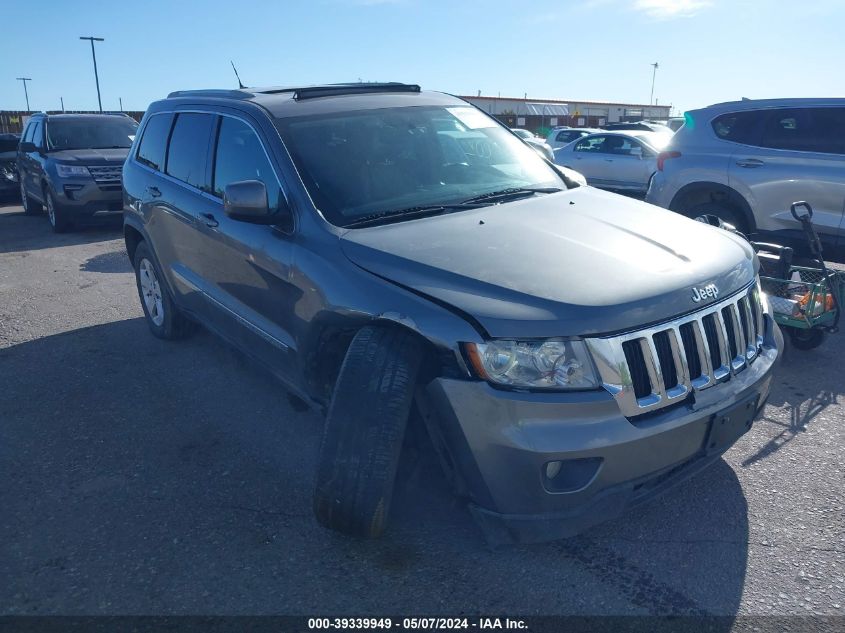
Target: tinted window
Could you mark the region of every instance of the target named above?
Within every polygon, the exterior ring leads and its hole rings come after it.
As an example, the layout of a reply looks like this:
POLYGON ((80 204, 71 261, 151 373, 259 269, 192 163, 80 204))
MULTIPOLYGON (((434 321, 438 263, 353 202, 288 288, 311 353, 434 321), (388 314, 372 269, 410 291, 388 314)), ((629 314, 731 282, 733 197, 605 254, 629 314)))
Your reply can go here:
POLYGON ((156 170, 163 170, 167 141, 172 119, 172 114, 162 114, 152 116, 147 123, 137 153, 137 160, 142 163, 156 170))
POLYGON ((34 125, 32 141, 38 149, 39 148, 43 147, 43 136, 42 132, 43 128, 42 122, 39 120, 34 125))
POLYGON ((267 188, 268 202, 271 209, 277 208, 279 202, 280 190, 279 184, 260 142, 254 131, 245 123, 240 120, 229 117, 222 117, 218 137, 214 169, 214 193, 222 198, 226 185, 231 183, 248 180, 258 180, 263 182, 267 188))
POLYGON ((106 116, 102 117, 52 118, 46 122, 46 137, 48 150, 129 148, 136 132, 137 124, 132 118, 121 116, 106 116))
POLYGON ((31 142, 33 133, 35 126, 35 122, 28 123, 22 138, 22 142, 31 142))
POLYGON ((207 157, 214 119, 214 115, 202 113, 183 113, 177 115, 169 143, 166 168, 166 173, 193 186, 206 191, 211 190, 207 172, 207 157))
POLYGON ((787 150, 841 154, 845 153, 845 108, 798 108, 794 109, 780 109, 769 112, 763 127, 760 145, 764 147, 787 150))
POLYGON ((747 112, 730 113, 719 116, 712 123, 713 130, 719 138, 730 141, 747 144, 756 144, 757 131, 760 118, 761 112, 757 111, 745 111, 747 112))
POLYGON ((573 151, 584 152, 595 152, 597 153, 602 151, 602 147, 606 139, 606 136, 596 136, 592 137, 588 137, 577 143, 573 151))
POLYGON ((579 132, 575 131, 562 131, 557 134, 556 141, 568 143, 581 137, 583 135, 579 132))

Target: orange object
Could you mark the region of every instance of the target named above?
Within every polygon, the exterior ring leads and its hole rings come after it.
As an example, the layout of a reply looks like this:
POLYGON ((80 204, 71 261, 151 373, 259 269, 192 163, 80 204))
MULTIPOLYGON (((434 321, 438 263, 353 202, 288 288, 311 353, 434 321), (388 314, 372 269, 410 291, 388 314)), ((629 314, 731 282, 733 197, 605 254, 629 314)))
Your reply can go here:
POLYGON ((805 310, 810 302, 811 295, 814 295, 814 303, 815 311, 820 312, 828 311, 833 309, 833 296, 830 294, 825 294, 821 292, 807 292, 799 301, 799 303, 805 310))

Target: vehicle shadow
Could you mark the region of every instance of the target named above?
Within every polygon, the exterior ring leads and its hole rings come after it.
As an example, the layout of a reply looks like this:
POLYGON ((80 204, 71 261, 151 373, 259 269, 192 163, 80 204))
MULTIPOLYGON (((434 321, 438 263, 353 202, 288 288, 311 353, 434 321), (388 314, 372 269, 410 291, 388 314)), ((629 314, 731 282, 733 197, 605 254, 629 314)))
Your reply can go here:
POLYGON ((354 614, 417 613, 450 615, 485 614, 734 615, 738 609, 746 569, 748 534, 746 501, 734 471, 722 461, 675 490, 575 539, 538 545, 491 548, 484 543, 463 502, 453 497, 429 452, 399 480, 388 531, 381 540, 360 541, 318 527, 311 513, 311 497, 322 428, 322 416, 295 405, 277 381, 204 331, 180 343, 152 338, 142 317, 67 332, 0 349, 0 374, 6 377, 0 397, 0 497, 5 521, 0 521, 0 574, 16 581, 0 584, 0 603, 5 613, 288 613, 354 614))
POLYGON ((32 216, 25 215, 20 204, 15 204, 0 204, 0 253, 11 253, 100 242, 122 237, 122 226, 116 218, 109 219, 76 227, 70 232, 62 234, 53 233, 44 214, 32 216))
POLYGON ((788 342, 785 353, 774 379, 764 415, 755 423, 758 433, 762 430, 765 441, 750 455, 743 459, 742 466, 747 467, 772 455, 783 448, 801 434, 831 406, 839 403, 845 387, 838 372, 820 372, 818 367, 837 367, 845 351, 845 338, 840 334, 828 335, 822 346, 814 350, 805 351, 794 348, 788 342))
POLYGON ((80 270, 86 272, 109 273, 123 273, 132 272, 133 269, 125 249, 120 249, 122 250, 103 253, 90 258, 80 265, 80 270))

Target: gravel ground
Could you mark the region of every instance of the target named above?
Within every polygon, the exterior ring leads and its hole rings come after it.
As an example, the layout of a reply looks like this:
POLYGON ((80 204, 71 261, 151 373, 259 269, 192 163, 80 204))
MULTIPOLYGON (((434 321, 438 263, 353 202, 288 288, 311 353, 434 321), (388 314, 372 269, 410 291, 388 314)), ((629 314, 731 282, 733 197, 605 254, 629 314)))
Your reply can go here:
POLYGON ((844 378, 845 334, 834 335, 816 352, 788 350, 763 416, 721 462, 678 489, 579 538, 550 544, 492 549, 484 544, 465 507, 453 498, 430 461, 402 479, 389 533, 376 542, 355 541, 324 531, 312 519, 310 498, 321 424, 320 416, 299 406, 277 382, 204 331, 179 344, 157 340, 147 332, 118 227, 111 225, 59 236, 51 233, 44 218, 25 217, 18 205, 0 207, 0 569, 0 614, 445 614, 845 614, 844 378))

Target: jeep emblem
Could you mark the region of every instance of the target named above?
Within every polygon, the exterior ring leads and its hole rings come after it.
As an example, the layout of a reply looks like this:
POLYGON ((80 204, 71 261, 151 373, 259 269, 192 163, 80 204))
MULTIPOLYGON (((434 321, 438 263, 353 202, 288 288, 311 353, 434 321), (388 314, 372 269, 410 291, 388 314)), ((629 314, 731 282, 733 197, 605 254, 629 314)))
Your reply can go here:
POLYGON ((702 287, 693 287, 692 292, 692 300, 697 303, 707 299, 717 299, 719 292, 718 287, 714 284, 710 283, 702 287))

